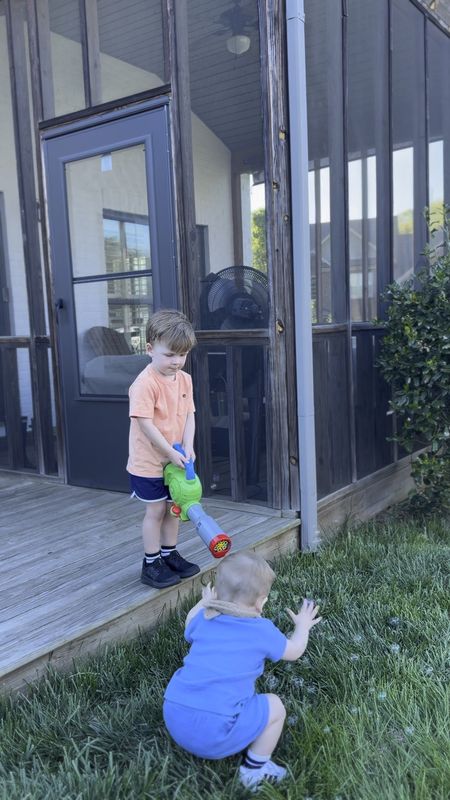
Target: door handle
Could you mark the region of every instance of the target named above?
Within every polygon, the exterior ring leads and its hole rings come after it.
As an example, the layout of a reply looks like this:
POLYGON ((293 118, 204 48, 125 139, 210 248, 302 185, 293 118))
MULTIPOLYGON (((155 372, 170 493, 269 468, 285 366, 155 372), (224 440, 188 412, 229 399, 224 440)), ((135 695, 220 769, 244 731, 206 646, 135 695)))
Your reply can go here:
POLYGON ((55 309, 58 311, 64 309, 64 302, 62 298, 58 298, 55 303, 55 309))

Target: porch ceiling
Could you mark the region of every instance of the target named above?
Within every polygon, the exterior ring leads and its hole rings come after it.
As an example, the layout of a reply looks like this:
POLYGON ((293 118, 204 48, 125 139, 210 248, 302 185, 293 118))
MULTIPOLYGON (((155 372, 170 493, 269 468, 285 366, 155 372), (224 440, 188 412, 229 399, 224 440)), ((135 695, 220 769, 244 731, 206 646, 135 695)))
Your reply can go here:
MULTIPOLYGON (((259 36, 257 28, 250 29, 251 47, 241 56, 231 55, 226 48, 227 33, 217 34, 222 28, 219 16, 233 5, 233 0, 188 0, 188 25, 192 110, 223 142, 231 151, 239 168, 248 165, 249 172, 264 169, 259 52, 259 36)), ((98 0, 98 6, 101 52, 139 68, 158 73, 162 71, 163 55, 161 12, 161 0, 103 0, 98 0)), ((328 3, 309 2, 306 7, 306 51, 308 86, 308 118, 310 159, 328 158, 330 146, 329 139, 331 127, 330 110, 333 106, 330 95, 336 89, 329 81, 329 72, 332 65, 331 44, 336 40, 335 17, 329 14, 328 3)), ((349 151, 359 151, 362 141, 367 152, 375 149, 374 133, 377 127, 376 108, 373 95, 367 92, 374 61, 370 56, 373 47, 372 32, 377 26, 376 7, 371 3, 360 13, 363 22, 353 21, 361 33, 349 41, 352 69, 349 75, 352 103, 348 116, 349 151)), ((51 30, 79 42, 79 22, 77 6, 72 0, 51 0, 51 30)), ((248 14, 256 13, 257 0, 242 0, 242 7, 248 14)))
MULTIPOLYGON (((251 48, 239 58, 228 53, 225 45, 226 35, 215 35, 220 28, 219 15, 232 6, 234 0, 189 0, 189 37, 192 110, 224 143, 240 162, 248 162, 250 170, 263 169, 263 151, 259 70, 258 31, 251 31, 251 48)), ((163 60, 163 43, 161 33, 161 0, 98 0, 101 52, 147 71, 159 71, 163 60)), ((333 22, 327 15, 327 4, 309 2, 307 6, 307 27, 306 48, 308 72, 308 102, 310 159, 326 158, 329 153, 329 99, 327 43, 334 37, 333 22)), ((374 134, 379 123, 373 94, 367 90, 376 63, 370 59, 377 9, 373 3, 358 11, 364 18, 364 24, 359 25, 359 36, 350 38, 348 43, 352 69, 348 76, 351 99, 348 122, 349 152, 358 152, 363 145, 366 152, 373 152, 375 145, 374 134)), ((417 91, 414 76, 406 54, 398 53, 396 86, 409 87, 410 91, 395 91, 397 114, 396 141, 405 145, 411 141, 411 103, 417 91)), ((71 0, 49 0, 51 30, 74 41, 80 41, 79 5, 71 0)), ((440 116, 433 132, 433 138, 441 138, 442 122, 440 116)), ((442 46, 449 45, 444 33, 432 30, 442 46)), ((243 0, 243 7, 250 11, 256 7, 256 0, 243 0)), ((396 47, 408 48, 408 40, 406 36, 396 47)), ((0 17, 5 13, 4 0, 0 0, 0 17)))
MULTIPOLYGON (((248 163, 249 170, 255 171, 263 167, 262 121, 259 70, 259 40, 257 28, 251 29, 251 48, 241 56, 233 56, 226 48, 226 34, 216 35, 223 27, 218 19, 222 12, 232 7, 234 0, 189 0, 188 15, 192 110, 224 143, 240 163, 248 163)), ((127 0, 98 0, 98 6, 101 52, 147 71, 160 71, 163 60, 163 43, 161 35, 161 0, 127 0)), ((51 0, 50 26, 52 31, 75 41, 80 41, 78 9, 72 0, 51 0)), ((256 1, 243 4, 250 14, 256 7, 256 1)))

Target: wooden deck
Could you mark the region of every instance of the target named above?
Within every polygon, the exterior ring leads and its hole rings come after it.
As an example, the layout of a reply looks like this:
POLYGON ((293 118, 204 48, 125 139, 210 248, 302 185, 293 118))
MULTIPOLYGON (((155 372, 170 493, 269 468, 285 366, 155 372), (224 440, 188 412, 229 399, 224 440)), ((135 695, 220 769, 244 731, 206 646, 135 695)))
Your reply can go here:
MULTIPOLYGON (((73 658, 94 650, 102 643, 133 635, 139 629, 151 627, 183 597, 194 589, 199 592, 200 583, 217 564, 201 541, 190 523, 182 524, 179 549, 184 556, 200 564, 202 573, 174 588, 155 590, 140 583, 142 549, 140 529, 143 511, 141 504, 123 494, 75 487, 31 476, 0 473, 0 679, 3 689, 19 688, 43 674, 48 663, 60 667, 69 666, 73 658)), ((204 505, 233 538, 233 550, 251 548, 268 557, 297 549, 299 519, 282 516, 274 510, 216 499, 204 505)))

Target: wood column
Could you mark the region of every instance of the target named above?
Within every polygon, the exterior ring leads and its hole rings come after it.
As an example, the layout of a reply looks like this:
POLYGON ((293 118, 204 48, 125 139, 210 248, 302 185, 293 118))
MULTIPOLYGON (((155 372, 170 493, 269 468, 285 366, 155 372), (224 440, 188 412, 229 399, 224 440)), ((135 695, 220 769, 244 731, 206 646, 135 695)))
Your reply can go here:
POLYGON ((38 467, 40 473, 51 473, 56 471, 51 405, 51 391, 48 356, 48 338, 46 330, 45 308, 41 262, 41 246, 39 234, 38 208, 33 151, 33 135, 30 120, 30 101, 28 83, 27 50, 25 44, 25 3, 20 0, 6 0, 6 14, 10 64, 12 101, 14 124, 18 182, 21 212, 30 325, 30 362, 38 467))
POLYGON ((271 303, 269 326, 270 345, 269 350, 269 433, 271 458, 268 466, 269 502, 276 508, 299 509, 299 487, 295 341, 294 321, 290 189, 286 47, 286 30, 283 0, 259 0, 260 37, 261 41, 261 77, 264 123, 265 169, 268 269, 271 303))

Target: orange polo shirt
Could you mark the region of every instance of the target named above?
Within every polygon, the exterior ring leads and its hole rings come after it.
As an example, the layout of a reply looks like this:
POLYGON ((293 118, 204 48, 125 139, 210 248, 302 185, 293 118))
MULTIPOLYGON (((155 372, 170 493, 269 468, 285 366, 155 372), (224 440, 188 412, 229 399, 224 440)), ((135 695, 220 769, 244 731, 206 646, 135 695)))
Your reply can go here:
POLYGON ((130 405, 129 410, 130 421, 129 444, 129 457, 126 469, 131 474, 142 477, 162 477, 163 469, 167 462, 159 450, 154 447, 140 427, 137 418, 146 418, 151 420, 170 445, 182 441, 188 413, 195 411, 191 375, 181 370, 173 376, 161 376, 149 364, 137 377, 130 387, 129 392, 130 405))

